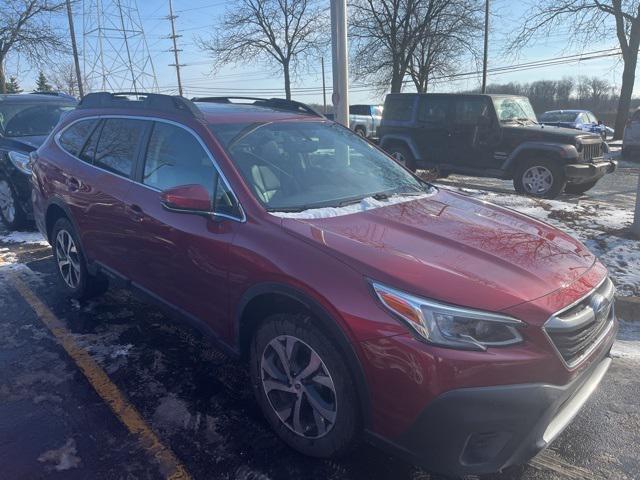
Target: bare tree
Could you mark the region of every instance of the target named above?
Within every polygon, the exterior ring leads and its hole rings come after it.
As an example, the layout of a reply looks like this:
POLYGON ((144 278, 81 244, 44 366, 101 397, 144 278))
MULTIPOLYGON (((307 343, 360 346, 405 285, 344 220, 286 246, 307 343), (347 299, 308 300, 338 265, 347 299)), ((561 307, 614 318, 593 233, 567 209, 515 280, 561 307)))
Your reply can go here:
POLYGON ((350 21, 350 34, 354 49, 352 62, 354 74, 368 80, 379 87, 386 88, 389 84, 392 92, 400 92, 413 57, 420 43, 435 20, 453 0, 354 0, 350 5, 351 12, 350 21))
POLYGON ((64 44, 50 23, 50 18, 48 14, 60 11, 65 2, 42 0, 0 0, 0 93, 6 93, 4 66, 7 56, 12 52, 20 53, 33 62, 38 62, 50 55, 52 50, 57 51, 61 50, 64 44))
MULTIPOLYGON (((47 73, 47 77, 51 82, 55 90, 63 92, 76 97, 80 96, 75 68, 75 67, 72 61, 63 61, 49 67, 47 73)), ((82 79, 86 91, 91 91, 91 86, 89 80, 84 76, 82 79)))
POLYGON ((531 43, 536 34, 549 34, 560 27, 569 27, 571 41, 581 45, 590 43, 595 38, 607 38, 614 30, 622 53, 623 68, 622 81, 615 124, 615 132, 614 139, 621 139, 630 108, 640 44, 640 0, 539 0, 524 17, 523 26, 516 32, 509 48, 517 50, 531 43))
POLYGON ((418 92, 425 93, 430 83, 435 78, 450 75, 457 71, 462 59, 466 54, 476 58, 478 54, 478 43, 482 29, 482 3, 477 0, 456 0, 450 2, 437 17, 431 19, 424 35, 418 39, 416 49, 411 57, 408 72, 411 77, 418 92))
POLYGON ((321 34, 326 32, 326 17, 316 0, 240 0, 227 9, 222 23, 210 39, 197 38, 197 42, 202 49, 212 55, 214 60, 214 68, 229 64, 237 64, 256 59, 267 62, 275 61, 283 73, 286 98, 291 99, 291 78, 298 67, 301 60, 318 53, 325 43, 321 34))

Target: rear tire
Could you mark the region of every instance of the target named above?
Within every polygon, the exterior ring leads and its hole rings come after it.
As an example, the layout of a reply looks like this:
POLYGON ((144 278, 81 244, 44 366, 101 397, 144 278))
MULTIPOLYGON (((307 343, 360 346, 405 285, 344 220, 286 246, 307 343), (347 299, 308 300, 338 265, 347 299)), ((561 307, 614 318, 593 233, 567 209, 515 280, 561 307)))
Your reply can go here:
POLYGON ((565 187, 565 192, 569 194, 582 194, 589 190, 595 186, 600 179, 592 181, 578 184, 568 183, 565 187))
POLYGON ((18 198, 9 180, 2 176, 0 179, 0 217, 4 225, 10 230, 19 230, 28 226, 27 216, 20 205, 18 198))
POLYGON ((355 131, 356 134, 364 138, 367 138, 366 132, 364 128, 362 127, 356 127, 354 131, 355 131))
POLYGON ((250 353, 250 372, 254 394, 268 422, 282 440, 292 448, 306 455, 323 458, 340 456, 350 451, 357 442, 362 429, 354 382, 343 357, 335 346, 336 342, 315 326, 309 315, 284 313, 268 316, 253 337, 250 353))
POLYGON ((395 159, 399 163, 404 166, 411 171, 415 172, 417 168, 416 165, 416 160, 412 152, 409 148, 404 145, 393 145, 387 149, 389 155, 395 159))
POLYGON ((516 168, 513 181, 515 190, 520 193, 535 197, 552 199, 557 197, 564 190, 566 183, 566 179, 563 166, 552 160, 543 158, 538 159, 534 158, 530 158, 520 162, 516 168))
POLYGON ((104 293, 108 287, 108 280, 103 274, 92 275, 88 272, 86 260, 76 233, 70 221, 63 217, 56 221, 52 230, 51 241, 59 279, 67 294, 76 299, 87 299, 104 293))

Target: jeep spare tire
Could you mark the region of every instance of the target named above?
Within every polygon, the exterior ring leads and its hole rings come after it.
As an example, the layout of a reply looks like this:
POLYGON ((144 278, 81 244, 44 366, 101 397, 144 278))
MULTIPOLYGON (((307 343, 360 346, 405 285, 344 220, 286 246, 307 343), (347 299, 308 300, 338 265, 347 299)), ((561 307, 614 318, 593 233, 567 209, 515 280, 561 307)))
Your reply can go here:
POLYGON ((516 168, 513 181, 515 190, 519 193, 542 198, 555 198, 563 191, 567 182, 563 166, 558 162, 548 159, 541 158, 541 159, 530 158, 520 162, 516 168))

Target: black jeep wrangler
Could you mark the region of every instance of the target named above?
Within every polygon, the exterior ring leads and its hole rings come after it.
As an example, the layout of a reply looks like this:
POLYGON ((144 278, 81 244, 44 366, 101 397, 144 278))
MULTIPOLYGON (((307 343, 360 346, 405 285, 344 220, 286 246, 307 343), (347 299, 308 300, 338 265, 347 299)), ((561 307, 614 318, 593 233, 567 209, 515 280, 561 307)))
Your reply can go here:
POLYGON ((435 169, 440 177, 453 173, 513 180, 516 191, 537 197, 554 198, 562 192, 581 194, 593 187, 599 179, 616 168, 616 162, 603 158, 609 148, 599 135, 569 129, 540 125, 527 97, 503 95, 445 94, 409 94, 391 94, 386 97, 382 121, 379 130, 380 146, 410 169, 435 169))

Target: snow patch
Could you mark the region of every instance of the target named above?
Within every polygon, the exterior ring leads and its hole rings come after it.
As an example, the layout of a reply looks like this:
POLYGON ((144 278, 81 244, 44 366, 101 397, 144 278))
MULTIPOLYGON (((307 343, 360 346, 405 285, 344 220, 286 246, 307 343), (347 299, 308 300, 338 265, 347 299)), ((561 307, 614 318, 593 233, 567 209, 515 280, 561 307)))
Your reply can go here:
POLYGON ((57 471, 63 471, 78 467, 80 465, 81 461, 77 454, 77 450, 75 441, 72 437, 60 448, 47 451, 38 457, 38 462, 55 462, 53 469, 57 471))
POLYGON ((438 190, 434 189, 431 192, 420 195, 404 196, 394 196, 384 200, 377 200, 372 197, 368 197, 357 203, 340 207, 330 207, 314 208, 298 212, 285 212, 271 211, 270 214, 283 218, 306 219, 317 219, 334 217, 352 214, 362 212, 369 210, 422 199, 432 195, 438 190))
POLYGON ((49 244, 39 232, 28 232, 14 231, 0 235, 0 242, 5 243, 19 243, 36 244, 44 246, 49 246, 49 244))
POLYGON ((631 322, 619 321, 620 326, 616 341, 613 346, 611 352, 612 356, 616 358, 625 358, 640 359, 640 322, 631 322))

